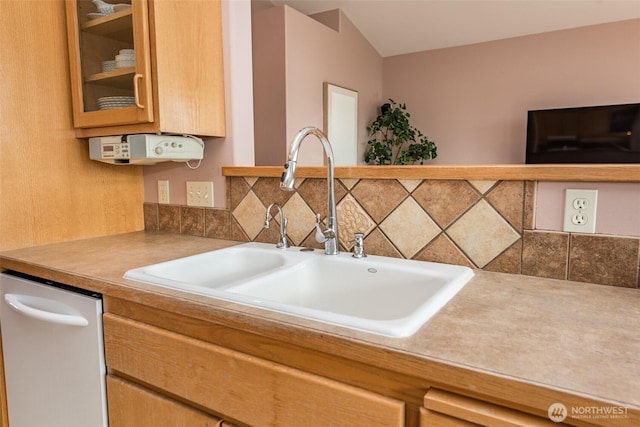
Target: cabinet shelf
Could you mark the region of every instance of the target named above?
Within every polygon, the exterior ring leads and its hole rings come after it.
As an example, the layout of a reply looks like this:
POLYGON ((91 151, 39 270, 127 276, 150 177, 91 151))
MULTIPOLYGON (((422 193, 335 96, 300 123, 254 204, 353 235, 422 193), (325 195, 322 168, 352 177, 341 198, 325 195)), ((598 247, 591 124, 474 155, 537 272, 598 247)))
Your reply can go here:
POLYGON ((88 76, 85 80, 86 83, 102 84, 103 85, 125 89, 131 89, 133 84, 132 82, 135 71, 135 67, 125 67, 127 68, 122 68, 111 71, 98 73, 88 76))
POLYGON ((116 12, 112 14, 89 21, 82 25, 82 31, 97 35, 104 36, 117 40, 132 43, 132 9, 128 7, 128 9, 116 12))

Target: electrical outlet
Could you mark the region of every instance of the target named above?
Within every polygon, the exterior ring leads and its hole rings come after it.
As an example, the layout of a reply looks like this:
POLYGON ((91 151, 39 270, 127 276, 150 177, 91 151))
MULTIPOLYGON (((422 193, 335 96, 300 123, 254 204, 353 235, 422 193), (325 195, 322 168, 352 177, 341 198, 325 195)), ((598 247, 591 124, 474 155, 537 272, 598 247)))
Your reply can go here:
POLYGON ((213 207, 213 182, 207 181, 186 181, 187 199, 187 206, 209 207, 213 207))
POLYGON ((158 183, 158 203, 163 204, 169 204, 170 202, 169 181, 167 180, 158 180, 157 185, 158 183))
POLYGON ((565 189, 565 202, 564 225, 563 230, 566 232, 595 233, 596 216, 597 206, 597 190, 579 189, 565 189))

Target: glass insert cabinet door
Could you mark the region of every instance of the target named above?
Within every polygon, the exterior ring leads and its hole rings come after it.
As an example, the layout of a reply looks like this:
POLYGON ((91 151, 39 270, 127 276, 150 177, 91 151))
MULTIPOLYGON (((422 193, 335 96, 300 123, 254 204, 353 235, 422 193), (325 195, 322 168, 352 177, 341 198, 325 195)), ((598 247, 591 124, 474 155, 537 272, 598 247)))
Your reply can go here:
POLYGON ((74 0, 66 2, 67 27, 69 47, 74 122, 75 128, 85 128, 154 122, 153 109, 150 49, 149 15, 147 0, 121 0, 108 2, 108 0, 74 0))

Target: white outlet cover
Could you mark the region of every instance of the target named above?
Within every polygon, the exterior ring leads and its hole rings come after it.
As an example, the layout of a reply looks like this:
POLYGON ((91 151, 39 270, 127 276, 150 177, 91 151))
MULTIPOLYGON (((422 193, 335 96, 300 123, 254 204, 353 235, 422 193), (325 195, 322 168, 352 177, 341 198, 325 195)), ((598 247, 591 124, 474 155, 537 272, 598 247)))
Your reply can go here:
POLYGON ((590 189, 565 189, 565 199, 564 222, 563 231, 567 232, 586 233, 595 233, 597 206, 597 198, 598 190, 590 189), (576 217, 580 219, 579 221, 574 220, 576 217), (579 206, 585 206, 582 208, 576 208, 579 206))
POLYGON ((170 202, 169 180, 159 180, 157 181, 158 187, 158 203, 163 204, 169 204, 170 202))

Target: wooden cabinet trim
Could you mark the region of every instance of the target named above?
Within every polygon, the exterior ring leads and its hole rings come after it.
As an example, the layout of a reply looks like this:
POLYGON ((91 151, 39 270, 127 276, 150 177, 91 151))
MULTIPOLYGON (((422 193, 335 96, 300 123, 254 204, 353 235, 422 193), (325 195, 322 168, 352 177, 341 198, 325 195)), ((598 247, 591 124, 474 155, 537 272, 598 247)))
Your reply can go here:
MULTIPOLYGON (((577 181, 594 182, 640 182, 640 165, 622 165, 605 164, 601 165, 439 165, 417 166, 344 166, 335 168, 335 177, 353 179, 423 179, 446 180, 515 180, 573 182, 577 181)), ((253 167, 227 166, 222 168, 222 175, 230 177, 280 177, 282 173, 282 166, 265 166, 253 167)), ((326 168, 319 166, 297 167, 296 171, 297 177, 312 178, 326 178, 326 168)))

